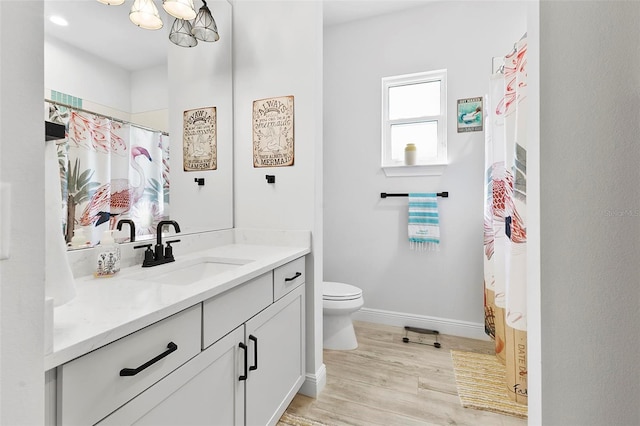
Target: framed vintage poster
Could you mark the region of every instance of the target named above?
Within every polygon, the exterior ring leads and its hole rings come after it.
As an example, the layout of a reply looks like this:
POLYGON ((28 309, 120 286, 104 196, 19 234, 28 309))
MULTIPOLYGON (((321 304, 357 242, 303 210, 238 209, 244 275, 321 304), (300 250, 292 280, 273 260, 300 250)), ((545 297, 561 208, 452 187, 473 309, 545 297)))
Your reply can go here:
POLYGON ((216 107, 208 107, 184 111, 183 117, 183 165, 184 171, 196 171, 217 170, 217 118, 216 107))
POLYGON ((457 102, 457 132, 468 132, 483 131, 482 97, 474 97, 476 98, 459 99, 457 102))
POLYGON ((294 162, 294 96, 284 96, 253 101, 253 158, 254 168, 292 166, 294 162))

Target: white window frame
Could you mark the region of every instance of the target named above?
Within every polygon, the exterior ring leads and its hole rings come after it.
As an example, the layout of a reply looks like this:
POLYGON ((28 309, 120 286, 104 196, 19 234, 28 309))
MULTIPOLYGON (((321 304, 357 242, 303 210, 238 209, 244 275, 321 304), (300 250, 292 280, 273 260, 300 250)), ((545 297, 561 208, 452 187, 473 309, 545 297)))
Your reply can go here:
POLYGON ((388 77, 382 78, 382 135, 381 166, 387 176, 438 175, 442 174, 447 164, 447 69, 388 77), (435 157, 421 159, 417 165, 405 165, 403 161, 392 160, 391 155, 392 150, 391 143, 391 125, 430 122, 436 120, 438 133, 437 152, 435 157), (440 115, 425 116, 391 120, 389 116, 389 88, 412 84, 432 82, 440 80, 440 115))

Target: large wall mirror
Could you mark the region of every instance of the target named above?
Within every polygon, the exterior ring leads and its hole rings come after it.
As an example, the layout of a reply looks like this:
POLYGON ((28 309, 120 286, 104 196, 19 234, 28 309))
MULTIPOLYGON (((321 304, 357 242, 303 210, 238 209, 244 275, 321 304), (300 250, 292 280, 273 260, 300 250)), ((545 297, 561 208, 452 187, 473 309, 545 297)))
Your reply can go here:
MULTIPOLYGON (((136 241, 154 237, 158 221, 168 217, 179 222, 183 234, 233 228, 232 183, 233 128, 231 6, 227 0, 207 1, 206 5, 214 17, 220 39, 214 42, 199 41, 195 47, 181 47, 169 42, 169 34, 175 19, 164 11, 160 0, 154 1, 164 26, 157 30, 145 30, 134 25, 128 17, 134 0, 127 0, 121 5, 106 5, 94 0, 45 0, 45 117, 56 115, 68 128, 67 148, 59 150, 58 158, 62 168, 67 167, 67 174, 61 173, 63 200, 63 231, 70 240, 73 230, 81 229, 91 244, 97 243, 104 230, 116 228, 116 223, 123 219, 136 220, 136 241), (194 110, 208 111, 215 124, 207 128, 215 133, 215 144, 202 145, 202 140, 182 131, 185 115, 194 110), (194 170, 183 163, 185 152, 191 157, 199 155, 215 156, 215 166, 194 170), (64 18, 69 25, 59 26, 49 20, 54 16, 64 18), (129 194, 128 205, 119 204, 116 194, 129 194), (201 149, 192 151, 197 143, 201 149)), ((124 241, 129 237, 129 224, 115 233, 117 240, 124 241)), ((200 0, 195 0, 196 12, 205 4, 200 0)))

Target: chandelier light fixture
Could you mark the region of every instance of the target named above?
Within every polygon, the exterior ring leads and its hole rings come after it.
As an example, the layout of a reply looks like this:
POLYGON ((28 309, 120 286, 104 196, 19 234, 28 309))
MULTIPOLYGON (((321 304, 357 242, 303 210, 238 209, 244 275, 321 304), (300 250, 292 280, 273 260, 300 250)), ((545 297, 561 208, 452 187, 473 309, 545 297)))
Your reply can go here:
POLYGON ((170 41, 179 46, 184 47, 192 47, 196 46, 198 42, 192 33, 192 26, 190 21, 178 18, 176 18, 172 26, 169 36, 170 41))
MULTIPOLYGON (((170 30, 169 38, 172 43, 182 47, 193 47, 197 45, 198 41, 213 42, 220 40, 216 22, 206 2, 202 1, 203 5, 196 14, 193 0, 162 0, 163 8, 168 14, 176 18, 170 30)), ((129 15, 131 22, 144 29, 156 30, 163 27, 163 22, 153 0, 134 0, 129 15)), ((122 5, 126 0, 96 0, 107 5, 122 5)))
POLYGON ((134 0, 129 16, 131 21, 138 26, 145 29, 156 30, 162 28, 163 24, 159 14, 158 10, 152 0, 134 0))
POLYGON ((165 11, 173 17, 185 20, 191 20, 195 18, 196 14, 193 2, 193 0, 163 0, 163 7, 165 11))
POLYGON ((192 25, 192 33, 196 39, 207 42, 214 42, 219 40, 219 36, 216 23, 205 1, 203 0, 203 5, 199 10, 192 25))

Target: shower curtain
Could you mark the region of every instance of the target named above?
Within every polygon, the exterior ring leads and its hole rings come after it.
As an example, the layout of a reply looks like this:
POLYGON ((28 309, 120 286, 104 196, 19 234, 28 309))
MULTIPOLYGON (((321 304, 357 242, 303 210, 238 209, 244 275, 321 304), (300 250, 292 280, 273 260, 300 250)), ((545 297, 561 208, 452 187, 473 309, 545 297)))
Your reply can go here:
POLYGON ((526 200, 527 62, 527 34, 515 45, 513 51, 504 57, 504 66, 490 78, 490 93, 486 102, 488 114, 485 135, 485 165, 484 248, 485 331, 494 339, 497 358, 506 365, 507 373, 506 387, 511 400, 527 405, 527 360, 526 263, 526 200))
POLYGON ((169 138, 158 131, 152 131, 105 117, 46 102, 49 120, 66 125, 66 142, 58 145, 58 159, 61 181, 63 218, 62 229, 67 242, 71 240, 74 229, 83 228, 88 241, 93 245, 98 243, 104 230, 114 230, 119 219, 129 219, 134 222, 137 236, 155 234, 157 223, 169 216, 169 138))

